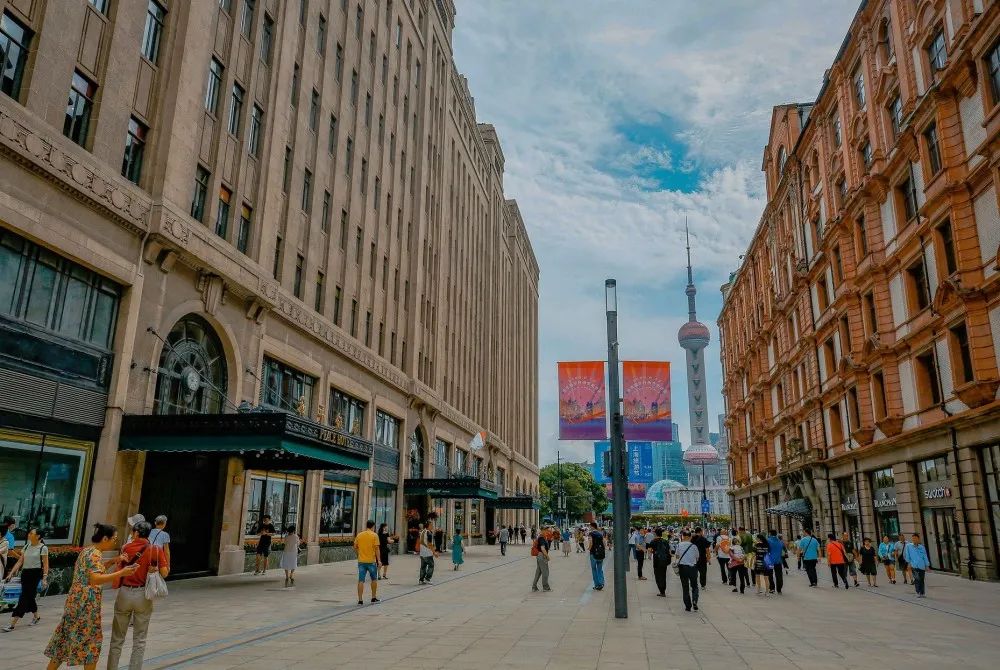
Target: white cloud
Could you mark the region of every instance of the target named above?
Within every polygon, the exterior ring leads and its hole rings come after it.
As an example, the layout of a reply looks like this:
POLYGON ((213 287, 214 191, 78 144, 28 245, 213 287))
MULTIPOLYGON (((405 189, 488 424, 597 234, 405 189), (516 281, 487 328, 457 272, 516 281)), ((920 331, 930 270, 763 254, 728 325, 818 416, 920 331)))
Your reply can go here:
POLYGON ((609 3, 604 0, 459 0, 454 42, 458 67, 469 79, 480 120, 495 124, 507 158, 505 192, 518 200, 541 267, 540 312, 540 450, 543 463, 554 459, 556 448, 577 458, 593 458, 591 444, 557 442, 555 361, 604 358, 606 352, 602 279, 613 276, 620 282, 622 357, 668 358, 673 364, 673 413, 684 437, 689 433, 682 351, 676 343, 677 327, 686 320, 684 240, 684 219, 689 221, 699 289, 699 317, 712 328, 714 341, 707 353, 711 416, 721 412, 717 333, 714 324, 721 300, 717 289, 737 263, 765 205, 759 162, 774 104, 814 99, 857 6, 857 0, 690 3, 680 0, 609 3), (694 190, 665 190, 643 174, 648 170, 694 171, 700 180, 694 190), (623 128, 661 123, 668 142, 637 144, 624 139, 623 128))

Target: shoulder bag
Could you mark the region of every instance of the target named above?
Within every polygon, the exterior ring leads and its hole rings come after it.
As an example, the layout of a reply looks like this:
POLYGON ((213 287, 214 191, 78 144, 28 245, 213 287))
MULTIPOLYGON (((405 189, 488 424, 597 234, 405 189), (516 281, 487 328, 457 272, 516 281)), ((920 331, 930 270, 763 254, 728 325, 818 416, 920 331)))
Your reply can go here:
POLYGON ((686 555, 694 545, 689 543, 689 547, 685 549, 683 553, 676 563, 672 566, 674 574, 679 574, 680 570, 680 563, 686 555))
POLYGON ((149 565, 145 586, 145 596, 147 600, 154 601, 158 599, 165 598, 168 594, 168 589, 165 581, 159 572, 159 557, 162 550, 159 552, 154 552, 156 559, 156 565, 149 565))

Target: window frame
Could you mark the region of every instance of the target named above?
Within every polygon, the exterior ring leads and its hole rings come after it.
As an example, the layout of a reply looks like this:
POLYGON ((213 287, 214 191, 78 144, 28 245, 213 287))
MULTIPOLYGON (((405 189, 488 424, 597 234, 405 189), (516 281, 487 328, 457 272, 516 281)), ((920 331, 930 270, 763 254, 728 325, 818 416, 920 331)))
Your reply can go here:
POLYGON ((146 19, 140 49, 141 55, 154 66, 158 66, 158 59, 168 10, 155 0, 148 0, 147 4, 146 19), (159 10, 158 15, 153 9, 159 10))
POLYGON ((93 109, 99 88, 97 83, 93 81, 78 69, 74 69, 71 84, 67 112, 64 118, 63 131, 64 136, 80 146, 87 148, 90 137, 90 127, 93 113, 93 109), (71 107, 75 110, 73 116, 68 115, 71 107))
POLYGON ((148 127, 140 121, 134 115, 130 115, 128 125, 122 167, 122 175, 134 183, 138 185, 141 180, 145 146, 147 142, 148 127))
POLYGON ((10 77, 6 77, 7 67, 0 71, 0 91, 16 101, 21 103, 21 93, 27 69, 27 65, 31 50, 31 44, 34 33, 29 26, 5 9, 0 15, 0 62, 6 62, 9 58, 11 51, 11 44, 16 45, 18 52, 12 69, 14 74, 10 77), (8 21, 21 31, 20 39, 15 38, 10 29, 6 24, 8 21))

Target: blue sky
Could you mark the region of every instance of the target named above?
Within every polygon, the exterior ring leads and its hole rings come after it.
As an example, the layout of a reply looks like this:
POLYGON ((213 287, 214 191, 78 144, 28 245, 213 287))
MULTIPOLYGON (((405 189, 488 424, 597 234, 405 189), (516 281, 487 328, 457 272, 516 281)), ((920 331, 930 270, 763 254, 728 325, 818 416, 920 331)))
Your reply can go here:
POLYGON ((619 330, 622 359, 670 360, 672 364, 672 411, 686 445, 690 438, 683 353, 676 341, 677 328, 686 320, 684 222, 690 223, 700 319, 712 329, 713 341, 706 353, 712 431, 722 410, 717 318, 722 303, 719 288, 738 263, 765 206, 760 166, 774 104, 813 100, 858 7, 858 0, 795 0, 691 2, 679 0, 456 0, 455 58, 460 71, 468 77, 479 120, 496 125, 506 158, 505 192, 519 203, 541 270, 539 309, 540 463, 554 462, 557 449, 573 460, 592 459, 592 443, 557 441, 556 361, 596 360, 606 358, 603 279, 615 276, 619 287, 619 330))

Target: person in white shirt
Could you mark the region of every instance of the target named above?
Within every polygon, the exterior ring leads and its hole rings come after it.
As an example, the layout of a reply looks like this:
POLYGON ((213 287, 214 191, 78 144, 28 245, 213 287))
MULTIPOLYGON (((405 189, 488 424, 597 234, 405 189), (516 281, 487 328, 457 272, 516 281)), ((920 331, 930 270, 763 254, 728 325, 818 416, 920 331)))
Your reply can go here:
POLYGON ((681 534, 681 540, 678 544, 675 553, 677 560, 679 575, 682 587, 683 600, 686 611, 698 610, 699 583, 698 562, 700 554, 698 547, 691 542, 691 532, 685 529, 681 534))
POLYGON ((435 564, 434 559, 438 554, 435 550, 433 543, 433 521, 428 521, 426 527, 420 530, 418 536, 418 551, 420 558, 419 585, 432 585, 431 579, 433 575, 435 564))
POLYGON ((715 552, 720 568, 722 583, 727 585, 729 582, 728 565, 730 561, 730 553, 732 544, 730 535, 724 530, 717 536, 715 543, 715 552))
POLYGON ((170 552, 170 534, 165 530, 168 520, 165 515, 158 515, 154 521, 154 528, 149 536, 150 544, 162 548, 167 564, 169 568, 171 555, 170 552))

